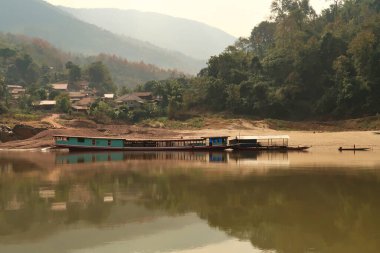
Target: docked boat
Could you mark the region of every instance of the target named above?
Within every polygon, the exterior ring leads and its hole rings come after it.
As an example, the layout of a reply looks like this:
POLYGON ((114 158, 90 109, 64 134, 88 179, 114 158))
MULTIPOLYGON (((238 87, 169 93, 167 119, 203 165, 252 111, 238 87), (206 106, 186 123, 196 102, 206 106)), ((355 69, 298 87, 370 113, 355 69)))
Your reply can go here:
POLYGON ((228 136, 204 137, 187 139, 189 138, 167 139, 127 139, 121 138, 99 137, 73 136, 64 136, 60 135, 58 136, 54 136, 55 144, 55 148, 65 148, 71 151, 103 151, 107 150, 116 151, 185 151, 200 150, 205 151, 224 150, 228 148, 228 136))
POLYGON ((246 150, 267 151, 305 151, 311 147, 309 146, 289 146, 289 141, 290 137, 287 135, 270 135, 266 136, 237 136, 229 141, 229 145, 231 149, 239 151, 240 150, 246 150))

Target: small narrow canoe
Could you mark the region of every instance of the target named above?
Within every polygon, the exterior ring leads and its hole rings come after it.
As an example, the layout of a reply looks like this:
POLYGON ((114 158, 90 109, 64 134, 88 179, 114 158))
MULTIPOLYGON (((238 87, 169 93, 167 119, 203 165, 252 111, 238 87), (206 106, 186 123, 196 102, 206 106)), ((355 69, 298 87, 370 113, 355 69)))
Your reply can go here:
POLYGON ((345 148, 341 147, 337 150, 342 151, 368 151, 371 149, 369 148, 355 148, 357 147, 353 148, 345 148))
POLYGON ((288 149, 286 150, 293 151, 305 151, 311 148, 311 146, 290 146, 286 148, 288 149))

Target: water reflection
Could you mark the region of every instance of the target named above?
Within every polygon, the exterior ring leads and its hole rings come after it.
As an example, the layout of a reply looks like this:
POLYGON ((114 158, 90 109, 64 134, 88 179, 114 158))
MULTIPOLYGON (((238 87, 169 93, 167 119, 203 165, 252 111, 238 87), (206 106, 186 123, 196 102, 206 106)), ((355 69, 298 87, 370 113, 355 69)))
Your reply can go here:
MULTIPOLYGON (((380 245, 380 167, 362 170, 363 165, 353 169, 314 166, 314 170, 304 168, 292 169, 292 159, 300 159, 299 154, 237 153, 217 153, 217 163, 210 153, 146 153, 134 154, 116 153, 74 154, 22 154, 0 153, 0 252, 224 252, 340 252, 378 252, 380 245), (262 173, 255 173, 254 167, 260 163, 270 162, 274 167, 262 173), (246 173, 235 173, 236 163, 245 164, 252 169, 246 173), (208 164, 223 165, 216 170, 208 168, 208 164), (276 165, 285 162, 291 167, 285 169, 276 165), (117 159, 108 163, 109 157, 117 159), (233 166, 231 170, 219 170, 233 166)), ((372 164, 376 164, 378 157, 374 154, 372 164)))
POLYGON ((118 161, 131 161, 135 160, 150 161, 194 161, 208 163, 224 163, 255 164, 262 163, 271 164, 269 163, 278 164, 288 164, 288 152, 252 152, 246 152, 106 152, 74 153, 70 153, 58 154, 56 157, 56 164, 75 164, 118 161))

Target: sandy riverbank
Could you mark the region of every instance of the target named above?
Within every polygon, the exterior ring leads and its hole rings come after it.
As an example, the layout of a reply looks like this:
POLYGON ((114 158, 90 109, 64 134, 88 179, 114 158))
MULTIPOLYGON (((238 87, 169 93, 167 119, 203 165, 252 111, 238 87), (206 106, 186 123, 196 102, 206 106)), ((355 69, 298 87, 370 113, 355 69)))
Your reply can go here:
POLYGON ((51 129, 44 131, 29 139, 4 143, 0 143, 0 149, 38 149, 53 146, 53 136, 55 135, 106 136, 130 138, 162 138, 212 136, 223 135, 233 136, 244 135, 281 135, 285 134, 290 136, 290 140, 289 144, 293 146, 302 145, 306 145, 311 146, 315 149, 336 149, 341 146, 348 147, 355 145, 358 147, 371 147, 374 149, 380 149, 380 135, 372 131, 354 131, 332 132, 296 131, 279 131, 260 126, 245 126, 241 128, 232 128, 229 126, 217 129, 213 128, 206 128, 194 130, 176 130, 144 127, 125 125, 102 126, 98 129, 92 128, 81 128, 51 129))

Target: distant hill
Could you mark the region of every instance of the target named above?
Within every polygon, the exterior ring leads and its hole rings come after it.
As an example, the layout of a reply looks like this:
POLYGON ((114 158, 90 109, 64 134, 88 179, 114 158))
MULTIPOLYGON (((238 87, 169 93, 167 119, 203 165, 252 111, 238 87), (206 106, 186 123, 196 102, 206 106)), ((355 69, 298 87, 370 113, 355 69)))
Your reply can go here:
POLYGON ((130 61, 143 61, 164 68, 178 69, 188 73, 196 73, 205 65, 205 61, 197 60, 177 52, 162 49, 151 44, 127 37, 119 36, 95 26, 79 20, 58 8, 41 0, 0 0, 0 31, 26 35, 45 39, 57 47, 66 51, 91 55, 102 53, 111 54, 126 58, 130 61))
POLYGON ((131 62, 123 58, 112 55, 100 54, 96 56, 86 56, 68 53, 61 51, 42 39, 32 38, 25 36, 0 33, 0 49, 9 48, 17 51, 21 54, 29 54, 38 65, 45 65, 50 67, 54 67, 58 71, 64 71, 66 62, 71 61, 83 67, 97 61, 102 61, 107 66, 116 85, 121 86, 125 86, 132 88, 151 80, 162 80, 183 75, 175 71, 161 69, 153 65, 147 64, 140 62, 131 62))
POLYGON ((163 48, 179 51, 187 55, 200 59, 206 59, 223 51, 226 47, 234 42, 236 38, 219 29, 207 25, 202 23, 186 19, 173 17, 161 14, 131 10, 107 9, 77 9, 61 7, 59 8, 70 13, 79 19, 98 26, 117 34, 120 34, 148 42, 163 48))

